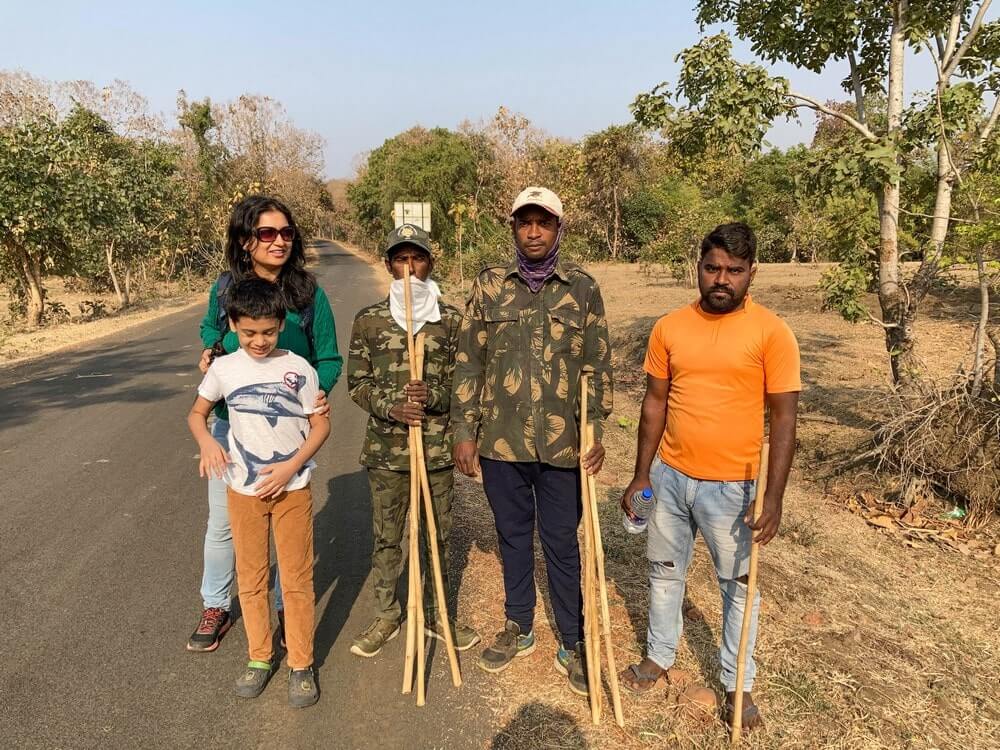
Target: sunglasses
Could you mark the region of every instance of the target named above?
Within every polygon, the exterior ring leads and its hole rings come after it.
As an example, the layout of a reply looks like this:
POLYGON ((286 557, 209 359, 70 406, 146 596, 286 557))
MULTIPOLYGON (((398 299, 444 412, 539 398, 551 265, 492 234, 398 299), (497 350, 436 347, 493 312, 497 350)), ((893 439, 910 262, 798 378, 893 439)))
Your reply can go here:
POLYGON ((279 230, 272 227, 260 227, 255 229, 253 233, 257 240, 261 242, 270 243, 275 241, 280 236, 283 241, 288 242, 293 241, 296 235, 296 231, 294 227, 289 225, 279 230))

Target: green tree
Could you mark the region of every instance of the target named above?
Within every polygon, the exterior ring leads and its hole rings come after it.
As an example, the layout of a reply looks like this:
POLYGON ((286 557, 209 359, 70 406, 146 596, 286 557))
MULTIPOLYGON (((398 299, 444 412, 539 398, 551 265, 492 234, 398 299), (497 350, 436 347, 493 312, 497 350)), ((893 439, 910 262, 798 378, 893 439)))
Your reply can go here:
POLYGON ((479 184, 476 156, 467 138, 444 128, 427 129, 416 127, 389 139, 371 153, 357 180, 348 187, 347 194, 363 233, 372 243, 379 244, 393 227, 392 210, 395 201, 425 201, 431 203, 432 229, 431 235, 435 242, 452 251, 455 245, 455 236, 447 220, 449 208, 461 197, 475 194, 479 184))
POLYGON ((742 0, 699 0, 697 17, 702 24, 732 23, 739 37, 749 41, 755 53, 772 63, 780 61, 818 73, 834 60, 845 60, 850 70, 843 86, 856 100, 853 113, 790 89, 787 79, 770 75, 762 66, 734 61, 728 35, 710 36, 680 54, 682 70, 675 90, 663 84, 637 98, 632 109, 640 124, 666 129, 677 150, 697 154, 713 147, 743 154, 756 154, 773 120, 805 107, 841 121, 845 136, 813 167, 835 192, 869 191, 876 197, 879 212, 878 295, 892 374, 896 382, 909 383, 920 377, 914 351, 917 308, 946 260, 944 245, 951 219, 951 195, 965 165, 994 159, 998 149, 995 129, 1000 99, 985 113, 986 93, 1000 90, 997 62, 1000 50, 1000 22, 983 22, 991 0, 934 2, 829 0, 821 3, 787 0, 765 3, 742 0), (905 160, 929 147, 937 154, 936 196, 931 231, 923 247, 921 269, 911 278, 904 278, 900 255, 901 183, 905 160), (930 97, 904 98, 903 77, 907 47, 930 55, 938 72, 937 85, 930 97), (886 94, 885 118, 869 116, 867 104, 881 90, 886 94), (962 159, 957 158, 960 143, 967 145, 962 159))

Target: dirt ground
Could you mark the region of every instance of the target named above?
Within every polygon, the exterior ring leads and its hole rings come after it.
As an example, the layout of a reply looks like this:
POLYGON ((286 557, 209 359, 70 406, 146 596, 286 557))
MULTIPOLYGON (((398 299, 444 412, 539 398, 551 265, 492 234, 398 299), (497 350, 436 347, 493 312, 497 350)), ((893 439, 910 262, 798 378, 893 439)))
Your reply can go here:
MULTIPOLYGON (((945 545, 907 541, 889 530, 876 528, 848 509, 862 488, 871 496, 887 489, 868 475, 837 476, 828 456, 864 440, 889 378, 881 329, 870 323, 852 325, 823 310, 816 286, 821 269, 792 265, 763 266, 752 289, 755 299, 780 313, 795 331, 801 346, 804 385, 797 457, 788 488, 781 535, 761 552, 760 580, 764 601, 757 649, 758 677, 754 694, 768 725, 746 744, 762 748, 1000 748, 1000 648, 997 597, 1000 592, 1000 561, 988 530, 977 534, 961 552, 945 545)), ((641 366, 647 335, 658 316, 694 299, 696 292, 636 266, 591 265, 602 287, 615 349, 616 382, 615 409, 605 434, 608 457, 598 482, 618 669, 641 659, 647 623, 645 536, 631 537, 622 530, 617 501, 631 477, 643 377, 641 366)), ((492 748, 678 747, 721 748, 729 745, 719 722, 700 723, 685 716, 674 702, 680 688, 662 683, 642 698, 623 692, 625 729, 614 726, 605 671, 603 724, 593 727, 586 702, 573 695, 551 665, 556 645, 550 609, 540 606, 536 618, 537 651, 496 677, 493 708, 502 729, 492 748)), ((488 640, 503 626, 502 580, 491 514, 478 484, 462 480, 458 491, 455 558, 462 575, 459 610, 488 640)), ((700 540, 689 578, 684 615, 684 634, 676 666, 720 694, 717 644, 721 628, 720 597, 706 549, 700 540)), ((946 376, 968 351, 973 294, 958 289, 959 305, 925 304, 919 349, 930 371, 946 376)), ((536 575, 540 603, 547 600, 541 550, 536 575)))
POLYGON ((60 313, 56 319, 37 329, 31 330, 21 322, 13 320, 8 313, 10 300, 0 287, 0 368, 20 363, 117 333, 129 327, 205 301, 204 282, 196 280, 190 286, 179 282, 154 284, 147 289, 127 308, 121 311, 113 294, 79 290, 59 277, 49 277, 45 279, 46 299, 50 313, 60 313))

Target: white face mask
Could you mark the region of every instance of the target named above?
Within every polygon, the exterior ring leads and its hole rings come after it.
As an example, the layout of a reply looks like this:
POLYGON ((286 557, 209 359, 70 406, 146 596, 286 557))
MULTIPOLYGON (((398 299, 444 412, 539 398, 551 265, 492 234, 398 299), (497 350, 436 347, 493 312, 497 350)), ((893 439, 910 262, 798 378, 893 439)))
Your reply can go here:
MULTIPOLYGON (((428 322, 437 322, 441 320, 441 316, 438 302, 441 294, 439 287, 433 280, 421 281, 415 276, 411 276, 410 282, 411 286, 413 333, 415 334, 428 322)), ((405 331, 406 327, 406 313, 404 283, 404 279, 395 279, 390 286, 389 299, 390 313, 397 324, 405 331)))

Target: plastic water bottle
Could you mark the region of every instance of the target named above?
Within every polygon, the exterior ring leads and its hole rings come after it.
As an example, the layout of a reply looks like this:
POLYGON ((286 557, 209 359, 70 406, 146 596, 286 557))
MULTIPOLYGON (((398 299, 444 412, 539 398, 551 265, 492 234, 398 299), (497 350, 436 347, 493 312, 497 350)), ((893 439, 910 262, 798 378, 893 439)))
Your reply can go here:
POLYGON ((651 489, 647 487, 633 494, 631 499, 632 517, 627 513, 623 513, 623 525, 626 531, 631 534, 639 534, 646 530, 648 519, 655 503, 655 498, 651 489))

